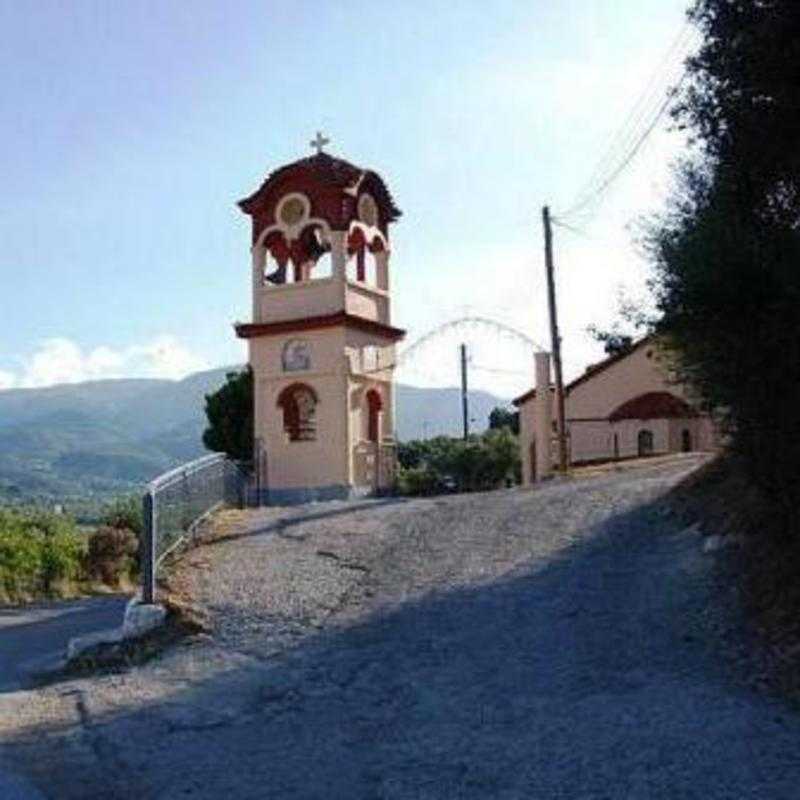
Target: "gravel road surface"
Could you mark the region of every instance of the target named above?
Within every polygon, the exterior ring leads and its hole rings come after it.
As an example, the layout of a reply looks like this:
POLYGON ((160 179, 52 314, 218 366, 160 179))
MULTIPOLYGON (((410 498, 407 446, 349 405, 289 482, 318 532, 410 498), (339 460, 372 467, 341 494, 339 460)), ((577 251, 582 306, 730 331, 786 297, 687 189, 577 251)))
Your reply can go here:
MULTIPOLYGON (((200 603, 214 632, 167 652, 157 661, 124 674, 72 681, 46 689, 0 695, 0 758, 26 776, 48 797, 69 800, 175 798, 598 798, 797 798, 800 784, 800 717, 778 701, 744 688, 730 679, 706 615, 717 606, 711 556, 702 554, 698 534, 684 531, 665 510, 664 493, 698 463, 686 457, 621 473, 523 490, 400 502, 335 503, 225 515, 214 540, 186 555, 174 583, 200 603)), ((736 635, 737 620, 726 621, 726 635, 736 635)))

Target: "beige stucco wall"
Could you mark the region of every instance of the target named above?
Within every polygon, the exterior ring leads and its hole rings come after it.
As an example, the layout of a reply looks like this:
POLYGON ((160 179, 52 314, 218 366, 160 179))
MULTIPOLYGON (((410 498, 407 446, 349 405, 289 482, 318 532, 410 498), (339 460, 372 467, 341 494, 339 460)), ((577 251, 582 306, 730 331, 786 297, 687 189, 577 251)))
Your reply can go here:
POLYGON ((388 292, 366 284, 353 281, 348 281, 346 285, 346 311, 363 318, 388 324, 390 317, 390 309, 388 292))
POLYGON ((254 322, 275 322, 299 319, 308 317, 329 315, 341 310, 344 305, 344 282, 334 277, 330 277, 311 281, 278 285, 268 285, 255 289, 256 295, 254 306, 257 313, 254 322))
MULTIPOLYGON (((706 415, 691 419, 626 420, 610 424, 607 417, 623 403, 645 393, 666 391, 693 404, 695 399, 685 385, 674 383, 667 356, 661 352, 655 342, 649 341, 639 346, 628 356, 617 361, 573 388, 565 398, 570 463, 607 460, 615 457, 614 437, 617 436, 617 453, 619 458, 635 457, 638 453, 638 432, 645 429, 653 432, 653 453, 681 452, 682 448, 682 432, 689 429, 693 450, 713 450, 718 443, 714 422, 706 415)), ((529 454, 534 430, 535 403, 532 397, 520 406, 520 444, 523 463, 523 477, 530 474, 529 454)), ((555 419, 555 398, 552 392, 553 413, 555 419)))
POLYGON ((602 372, 572 389, 566 399, 566 419, 607 418, 621 403, 648 392, 667 391, 681 398, 689 400, 685 387, 671 382, 668 359, 655 344, 647 342, 637 348, 628 356, 605 368, 602 372))
POLYGON ((343 352, 345 335, 343 327, 257 338, 250 341, 250 362, 254 369, 255 387, 255 432, 267 453, 267 481, 270 487, 277 489, 326 486, 349 483, 350 475, 346 401, 348 380, 343 352), (317 393, 316 420, 317 439, 313 441, 290 441, 283 428, 283 417, 277 401, 281 391, 294 382, 307 383, 317 393), (281 357, 284 343, 299 337, 310 344, 312 368, 307 371, 283 372, 281 357))
MULTIPOLYGON (((267 455, 266 482, 271 490, 278 490, 338 486, 359 487, 365 478, 363 466, 365 448, 376 449, 368 440, 368 409, 366 394, 372 388, 381 394, 382 412, 379 418, 379 439, 384 442, 391 440, 394 428, 393 366, 395 357, 395 346, 379 335, 342 325, 338 327, 261 336, 250 340, 250 358, 255 380, 255 433, 267 455), (313 441, 290 441, 283 428, 283 415, 276 401, 285 387, 297 382, 309 385, 317 395, 316 418, 317 438, 313 441), (282 358, 285 343, 298 339, 308 343, 311 356, 311 370, 284 372, 282 358), (375 348, 372 359, 364 357, 366 347, 375 348), (369 361, 387 368, 376 371, 369 361)), ((387 470, 377 473, 380 484, 384 487, 392 477, 387 470)))
POLYGON ((532 399, 519 406, 519 431, 520 452, 522 463, 522 484, 527 485, 534 481, 534 474, 532 452, 531 446, 534 441, 535 433, 535 404, 532 399))
POLYGON ((278 322, 332 314, 343 310, 366 319, 388 324, 390 319, 390 300, 388 292, 371 285, 350 280, 345 281, 335 276, 279 285, 269 284, 255 288, 255 322, 278 322))

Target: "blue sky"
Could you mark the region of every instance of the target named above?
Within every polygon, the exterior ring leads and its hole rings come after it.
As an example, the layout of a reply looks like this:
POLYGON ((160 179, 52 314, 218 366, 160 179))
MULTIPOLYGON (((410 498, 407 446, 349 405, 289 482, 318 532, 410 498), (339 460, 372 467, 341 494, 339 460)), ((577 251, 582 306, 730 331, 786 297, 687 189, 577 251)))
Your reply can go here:
MULTIPOLYGON (((330 153, 382 172, 404 215, 393 231, 394 320, 413 337, 468 310, 502 319, 547 343, 539 212, 544 201, 558 209, 573 199, 682 25, 685 0, 600 0, 457 2, 190 2, 0 2, 0 169, 4 189, 0 205, 0 387, 137 374, 178 376, 193 369, 242 361, 245 352, 232 333, 231 322, 246 318, 249 306, 249 227, 234 203, 258 186, 266 171, 309 153, 308 142, 318 128, 331 137, 330 153)), ((586 231, 591 239, 557 231, 557 260, 567 372, 573 374, 601 354, 584 327, 613 319, 617 290, 640 293, 646 271, 625 224, 658 203, 667 181, 666 166, 681 142, 658 130, 586 231)), ((409 382, 451 382, 452 374, 424 368, 409 382)), ((521 353, 496 354, 495 364, 527 370, 521 353)), ((498 378, 476 372, 474 384, 496 389, 498 378)), ((450 358, 451 342, 443 342, 447 355, 430 353, 431 365, 450 358)), ((509 376, 510 392, 528 379, 509 376)))

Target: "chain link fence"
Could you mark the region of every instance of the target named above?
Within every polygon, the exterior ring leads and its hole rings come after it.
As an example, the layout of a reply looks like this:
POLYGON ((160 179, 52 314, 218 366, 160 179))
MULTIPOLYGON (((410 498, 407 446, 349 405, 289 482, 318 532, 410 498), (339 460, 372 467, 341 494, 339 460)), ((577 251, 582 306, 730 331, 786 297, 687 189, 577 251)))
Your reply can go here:
POLYGON ((157 571, 164 558, 180 544, 194 535, 200 520, 212 511, 225 505, 239 507, 243 506, 247 492, 248 478, 238 465, 223 454, 214 454, 198 459, 160 476, 150 483, 143 498, 144 526, 142 545, 142 598, 144 603, 155 603, 157 571))

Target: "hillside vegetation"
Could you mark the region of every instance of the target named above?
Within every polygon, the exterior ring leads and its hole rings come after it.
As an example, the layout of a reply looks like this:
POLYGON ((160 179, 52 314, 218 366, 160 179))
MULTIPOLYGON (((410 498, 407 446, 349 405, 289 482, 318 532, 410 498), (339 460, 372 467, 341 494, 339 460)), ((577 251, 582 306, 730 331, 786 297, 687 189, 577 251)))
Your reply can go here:
POLYGON ((98 590, 125 588, 138 572, 138 538, 142 530, 141 506, 137 497, 123 497, 104 507, 101 517, 102 524, 94 530, 81 530, 73 517, 32 508, 0 508, 0 603, 21 603, 46 597, 62 597, 89 593, 98 590))
MULTIPOLYGON (((204 397, 222 386, 230 367, 194 374, 180 381, 156 380, 114 380, 54 386, 49 388, 0 391, 0 503, 13 504, 60 502, 86 519, 95 519, 107 498, 141 488, 142 484, 168 469, 204 454, 202 434, 207 423, 204 412, 204 397)), ((397 390, 397 420, 399 437, 405 440, 440 434, 456 434, 460 427, 460 398, 458 389, 429 389, 398 385, 397 390)), ((505 402, 485 392, 470 392, 471 415, 484 426, 492 408, 505 402)))

